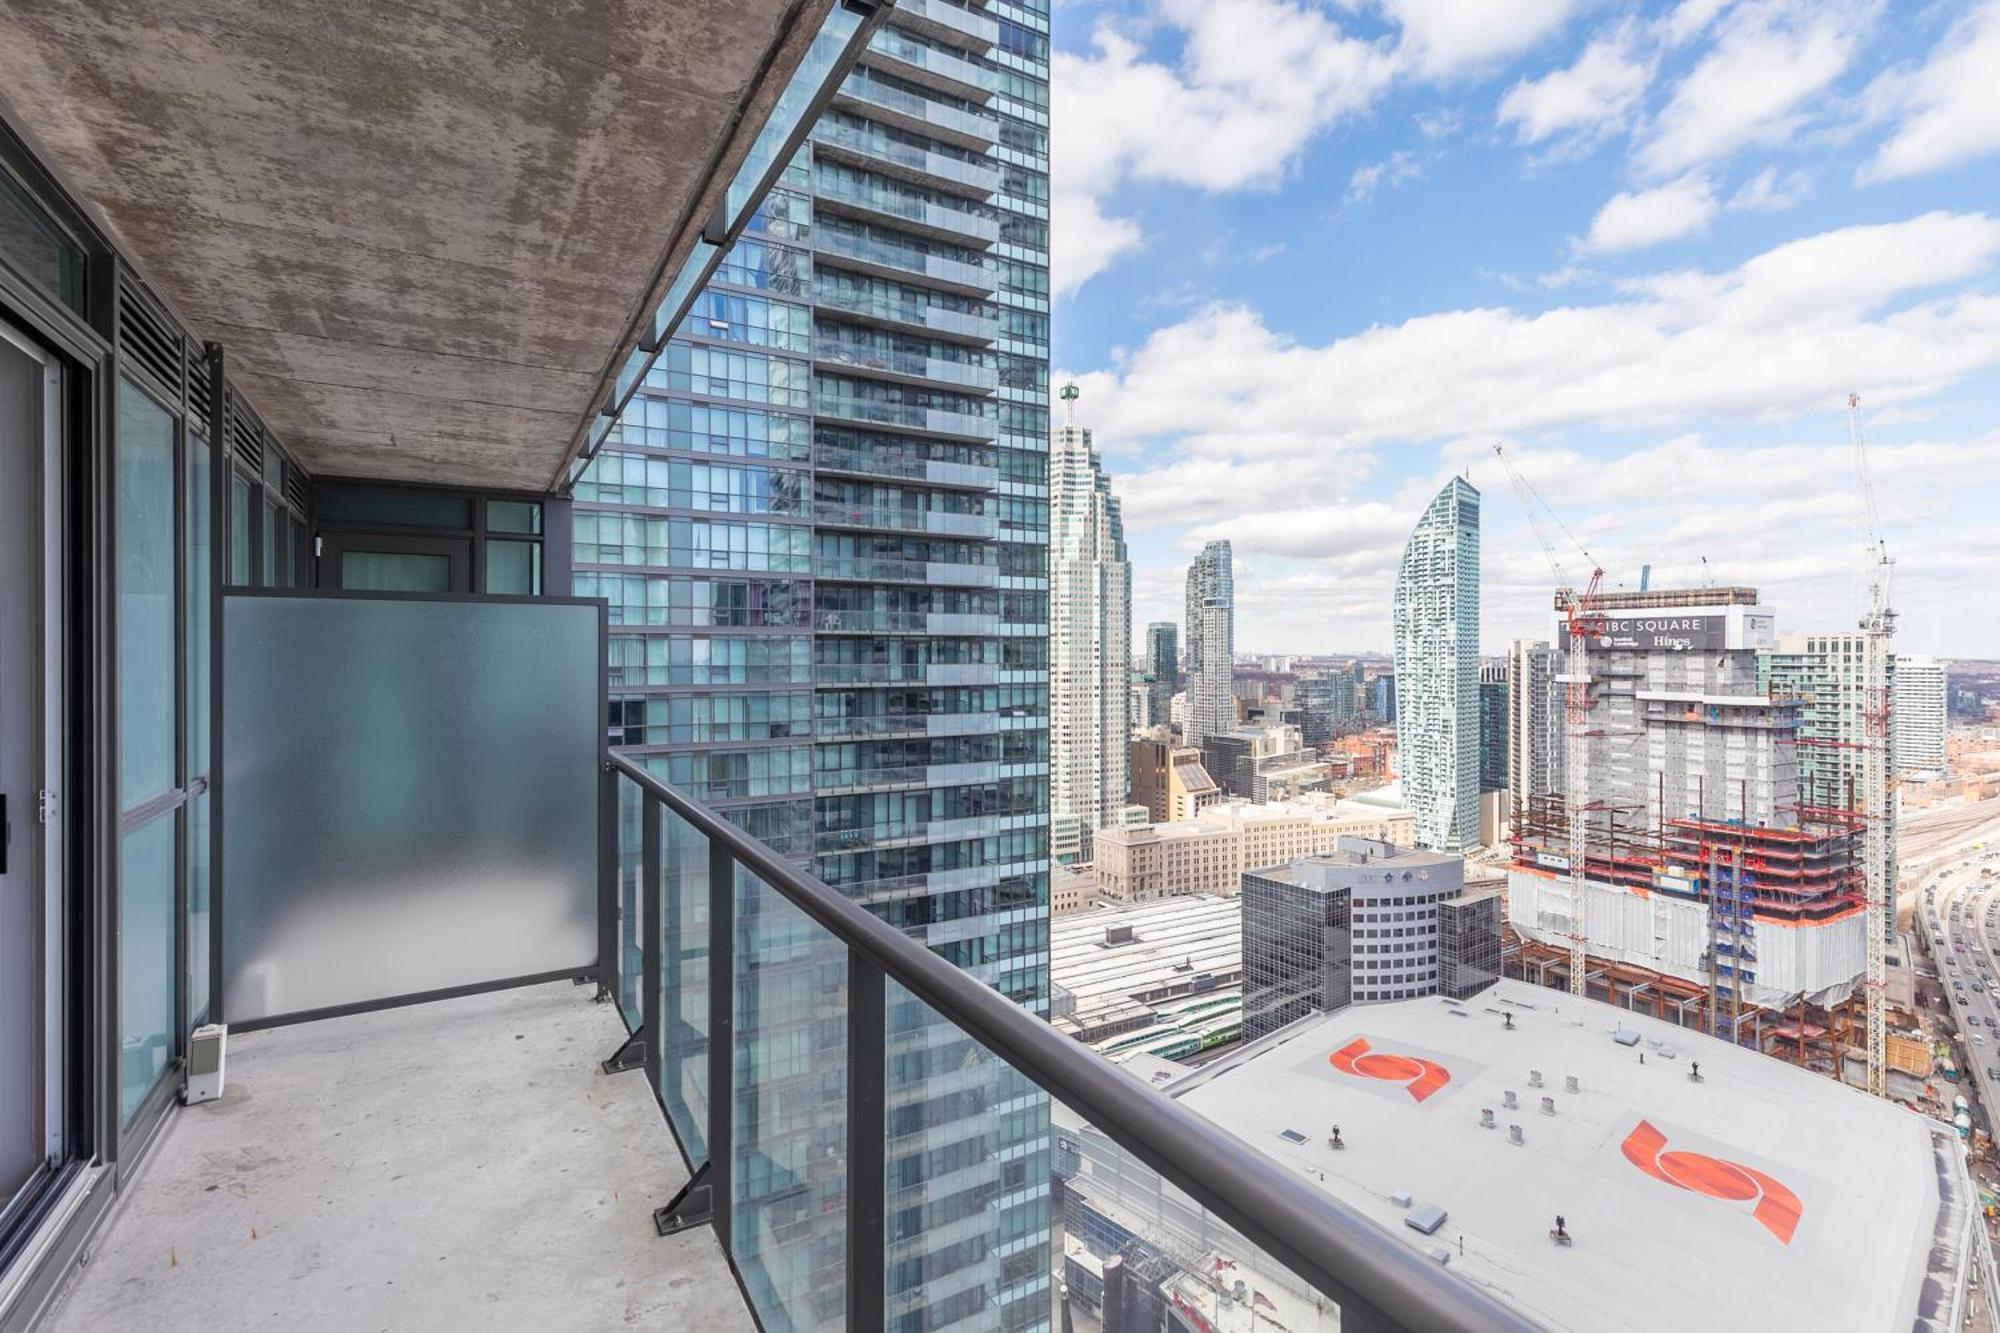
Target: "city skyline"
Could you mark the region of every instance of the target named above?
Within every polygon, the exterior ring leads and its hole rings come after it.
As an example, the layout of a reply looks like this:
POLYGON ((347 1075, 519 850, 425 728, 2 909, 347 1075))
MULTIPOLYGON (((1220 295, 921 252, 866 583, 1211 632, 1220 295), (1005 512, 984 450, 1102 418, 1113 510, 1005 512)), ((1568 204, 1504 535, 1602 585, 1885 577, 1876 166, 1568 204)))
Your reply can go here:
POLYGON ((1850 630, 1861 608, 1858 518, 1844 396, 1861 393, 1900 614, 1898 648, 1950 657, 2000 657, 1994 630, 1958 613, 2000 545, 1975 501, 2000 483, 2000 316, 1995 316, 2000 207, 1991 171, 2000 133, 1967 109, 2000 41, 2000 5, 1948 9, 1758 3, 1622 10, 1497 4, 1435 22, 1413 7, 1229 0, 1205 7, 1110 1, 1055 11, 1056 376, 1082 385, 1107 469, 1125 502, 1138 623, 1177 617, 1178 570, 1210 538, 1235 542, 1240 650, 1385 652, 1396 550, 1411 518, 1450 474, 1489 493, 1483 654, 1552 633, 1548 571, 1488 449, 1496 438, 1606 568, 1606 586, 1634 588, 1649 563, 1654 587, 1755 582, 1794 629, 1850 630), (1744 66, 1765 73, 1768 100, 1738 107, 1716 95, 1719 81, 1744 66), (1222 36, 1251 27, 1267 38, 1239 53, 1222 36), (1757 353, 1777 343, 1793 351, 1781 364, 1757 353))

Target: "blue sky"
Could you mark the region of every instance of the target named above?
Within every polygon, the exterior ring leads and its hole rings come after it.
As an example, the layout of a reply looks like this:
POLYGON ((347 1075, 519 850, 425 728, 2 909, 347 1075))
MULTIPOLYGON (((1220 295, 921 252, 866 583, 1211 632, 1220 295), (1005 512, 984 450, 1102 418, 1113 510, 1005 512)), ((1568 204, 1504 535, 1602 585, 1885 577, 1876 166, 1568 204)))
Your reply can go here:
MULTIPOLYGON (((1249 652, 1385 650, 1396 559, 1426 500, 1456 470, 1484 493, 1484 649, 1548 631, 1552 577, 1491 447, 1499 442, 1606 571, 1606 584, 1694 584, 1703 576, 1760 586, 1785 631, 1846 627, 1860 610, 1860 505, 1844 400, 1860 392, 1883 528, 1894 556, 1900 651, 2000 658, 2000 0, 1946 4, 1700 0, 1646 7, 1572 0, 1058 0, 1053 17, 1055 385, 1071 380, 1126 511, 1135 575, 1134 623, 1178 618, 1184 565, 1205 538, 1228 536, 1237 550, 1238 647, 1249 652)), ((1565 542, 1565 572, 1588 573, 1565 542)))

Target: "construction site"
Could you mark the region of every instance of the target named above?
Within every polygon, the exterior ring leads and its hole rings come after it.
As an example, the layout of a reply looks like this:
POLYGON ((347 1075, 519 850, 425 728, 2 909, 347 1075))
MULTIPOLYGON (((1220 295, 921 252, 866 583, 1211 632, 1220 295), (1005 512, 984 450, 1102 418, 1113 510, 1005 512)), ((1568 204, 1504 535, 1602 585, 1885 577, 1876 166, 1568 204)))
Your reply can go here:
POLYGON ((1528 793, 1512 820, 1503 962, 1506 975, 1649 1014, 1886 1094, 1891 1071, 1927 1079, 1933 1059, 1912 1012, 1890 1012, 1886 981, 1894 892, 1887 752, 1889 644, 1888 571, 1868 485, 1857 400, 1849 400, 1853 444, 1870 527, 1869 603, 1852 638, 1861 657, 1846 707, 1862 722, 1842 739, 1805 723, 1807 711, 1832 705, 1774 684, 1767 664, 1779 645, 1774 614, 1748 586, 1605 591, 1595 560, 1586 586, 1571 584, 1541 518, 1548 510, 1501 453, 1556 575, 1561 667, 1552 682, 1565 723, 1563 791, 1528 793))

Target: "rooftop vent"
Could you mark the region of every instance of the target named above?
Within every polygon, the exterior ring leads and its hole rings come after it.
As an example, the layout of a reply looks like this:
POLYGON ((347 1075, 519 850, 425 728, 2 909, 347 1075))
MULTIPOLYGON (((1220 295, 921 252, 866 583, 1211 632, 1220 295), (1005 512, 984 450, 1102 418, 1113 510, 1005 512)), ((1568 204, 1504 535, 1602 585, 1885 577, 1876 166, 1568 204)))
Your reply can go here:
POLYGON ((1572 1075, 1566 1077, 1565 1081, 1566 1091, 1571 1094, 1577 1094, 1580 1090, 1579 1080, 1577 1076, 1572 1075))
POLYGON ((1545 1115, 1553 1116, 1557 1113, 1553 1096, 1545 1096, 1541 1098, 1541 1113, 1545 1115))
POLYGON ((1411 1207, 1404 1220, 1405 1225, 1426 1235, 1434 1234, 1446 1221, 1448 1215, 1445 1210, 1435 1204, 1421 1203, 1411 1207))
POLYGON ((1426 1249, 1427 1256, 1442 1267, 1449 1264, 1451 1257, 1450 1251, 1445 1246, 1433 1246, 1426 1249))
POLYGON ((1539 1088, 1543 1086, 1542 1072, 1537 1069, 1530 1069, 1528 1076, 1528 1082, 1530 1087, 1539 1088))
POLYGON ((1510 1089, 1503 1092, 1503 1106, 1508 1109, 1515 1109, 1518 1105, 1517 1093, 1510 1089))
POLYGON ((1613 1041, 1623 1046, 1630 1047, 1638 1045, 1640 1041, 1640 1034, 1630 1029, 1619 1027, 1612 1032, 1613 1041))
POLYGON ((1128 944, 1136 941, 1133 928, 1129 923, 1120 925, 1110 925, 1105 928, 1103 942, 1104 946, 1109 947, 1128 944))
POLYGON ((1522 1128, 1519 1124, 1509 1124, 1509 1142, 1517 1146, 1524 1144, 1524 1136, 1522 1128))
POLYGON ((1405 1191, 1396 1191, 1391 1193, 1390 1200, 1396 1207, 1407 1209, 1411 1206, 1413 1200, 1411 1195, 1405 1191))
POLYGON ((1489 1129, 1495 1128, 1497 1124, 1495 1113, 1491 1108, 1484 1108, 1481 1112, 1481 1127, 1489 1129))

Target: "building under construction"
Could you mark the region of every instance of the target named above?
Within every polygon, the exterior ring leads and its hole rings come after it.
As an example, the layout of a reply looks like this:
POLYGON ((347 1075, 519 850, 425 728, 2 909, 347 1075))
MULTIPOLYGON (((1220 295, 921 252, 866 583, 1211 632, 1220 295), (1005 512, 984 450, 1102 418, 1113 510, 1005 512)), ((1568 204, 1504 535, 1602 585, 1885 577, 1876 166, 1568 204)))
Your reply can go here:
POLYGON ((1776 645, 1773 617, 1749 587, 1598 594, 1602 633, 1591 637, 1588 708, 1571 722, 1586 749, 1584 911, 1572 912, 1570 810, 1562 793, 1531 793, 1513 830, 1508 902, 1508 974, 1544 984, 1569 987, 1573 920, 1587 922, 1588 994, 1831 1069, 1867 968, 1862 820, 1799 789, 1800 703, 1760 685, 1758 657, 1776 645))

